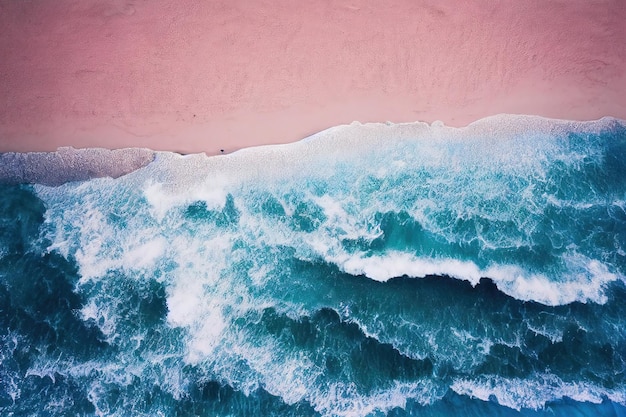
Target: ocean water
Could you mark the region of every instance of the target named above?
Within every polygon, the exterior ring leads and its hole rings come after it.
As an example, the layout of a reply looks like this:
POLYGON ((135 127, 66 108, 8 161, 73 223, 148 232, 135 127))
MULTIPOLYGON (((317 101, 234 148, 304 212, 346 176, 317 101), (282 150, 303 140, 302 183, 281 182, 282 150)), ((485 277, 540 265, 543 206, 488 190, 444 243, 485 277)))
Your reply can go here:
POLYGON ((254 148, 216 157, 159 153, 151 164, 118 179, 98 178, 55 186, 21 184, 0 186, 0 416, 626 416, 626 124, 613 118, 585 124, 504 115, 484 120, 465 129, 451 129, 440 124, 354 125, 333 128, 295 144, 254 148))

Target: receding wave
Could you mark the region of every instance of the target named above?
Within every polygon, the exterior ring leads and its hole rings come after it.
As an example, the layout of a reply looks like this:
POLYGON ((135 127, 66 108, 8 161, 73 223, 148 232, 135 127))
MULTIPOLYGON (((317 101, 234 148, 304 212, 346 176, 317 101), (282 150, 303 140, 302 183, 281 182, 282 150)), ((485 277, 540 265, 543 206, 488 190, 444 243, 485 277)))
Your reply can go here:
POLYGON ((54 186, 2 185, 0 189, 0 311, 0 410, 12 414, 38 414, 121 415, 315 415, 331 416, 480 414, 587 415, 626 412, 624 317, 626 313, 626 126, 616 119, 579 123, 517 117, 497 117, 460 129, 418 123, 402 125, 356 125, 334 128, 296 144, 249 149, 219 157, 157 153, 154 162, 118 179, 100 178, 54 186))

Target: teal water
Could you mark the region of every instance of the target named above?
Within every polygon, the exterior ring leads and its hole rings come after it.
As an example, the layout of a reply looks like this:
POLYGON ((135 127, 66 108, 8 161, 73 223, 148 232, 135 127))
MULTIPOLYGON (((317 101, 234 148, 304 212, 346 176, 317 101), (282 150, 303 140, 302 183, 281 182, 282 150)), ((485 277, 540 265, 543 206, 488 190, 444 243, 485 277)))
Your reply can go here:
POLYGON ((296 144, 252 149, 213 158, 160 153, 152 164, 118 179, 102 178, 50 187, 39 185, 0 185, 0 415, 333 416, 625 416, 626 412, 626 125, 612 118, 585 124, 510 117, 493 119, 463 130, 421 124, 348 126, 332 129, 296 144))

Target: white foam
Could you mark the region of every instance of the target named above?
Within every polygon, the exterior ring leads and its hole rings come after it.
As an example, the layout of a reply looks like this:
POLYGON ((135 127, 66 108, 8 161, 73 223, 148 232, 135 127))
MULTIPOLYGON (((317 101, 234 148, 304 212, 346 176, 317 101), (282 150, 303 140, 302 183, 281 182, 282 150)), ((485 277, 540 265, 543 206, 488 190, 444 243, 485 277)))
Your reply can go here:
POLYGON ((118 336, 117 329, 117 321, 118 317, 113 310, 117 306, 106 303, 103 303, 99 300, 92 299, 80 309, 80 317, 83 321, 88 322, 92 321, 97 326, 108 341, 113 341, 118 336))
POLYGON ((164 253, 167 245, 165 238, 161 236, 157 236, 157 237, 146 242, 140 242, 127 250, 125 250, 121 262, 127 270, 132 266, 133 269, 153 269, 156 262, 164 253))
POLYGON ((476 285, 482 276, 481 272, 474 263, 451 260, 422 259, 403 252, 390 251, 385 256, 365 256, 361 254, 339 256, 328 260, 338 265, 343 271, 352 275, 364 275, 374 280, 383 282, 395 277, 409 276, 414 277, 424 277, 428 275, 447 275, 467 280, 476 285))
POLYGON ((428 380, 420 380, 411 382, 405 382, 395 381, 391 387, 378 390, 368 395, 360 394, 353 383, 333 383, 325 390, 315 392, 309 399, 316 411, 325 416, 360 417, 371 415, 375 413, 386 413, 395 408, 406 408, 407 400, 411 399, 422 405, 430 404, 444 396, 445 389, 428 380))
POLYGON ((260 385, 271 394, 279 397, 287 404, 294 404, 305 399, 315 410, 324 416, 340 416, 353 417, 370 415, 375 412, 387 412, 396 407, 405 407, 409 398, 424 404, 430 404, 445 395, 445 388, 428 379, 409 382, 394 382, 388 387, 380 389, 368 394, 363 394, 353 382, 334 382, 326 381, 325 370, 313 363, 306 352, 294 351, 273 338, 253 341, 246 337, 240 338, 238 334, 226 333, 224 345, 228 347, 228 351, 216 351, 211 365, 215 372, 223 378, 225 382, 248 395, 254 392, 260 385), (242 359, 248 368, 241 369, 242 359))
MULTIPOLYGON (((506 149, 507 146, 528 147, 528 151, 536 152, 537 143, 527 144, 523 141, 517 142, 512 139, 521 131, 514 127, 518 117, 509 116, 460 129, 446 126, 430 126, 422 122, 394 124, 375 123, 343 125, 330 128, 296 143, 281 145, 269 145, 243 149, 232 154, 209 157, 202 155, 182 156, 165 152, 158 152, 155 162, 142 170, 156 180, 174 184, 192 185, 216 176, 243 183, 250 180, 265 181, 288 178, 295 179, 314 174, 321 178, 332 175, 331 167, 339 162, 357 160, 361 155, 372 154, 385 157, 386 153, 380 153, 379 149, 389 149, 389 141, 393 140, 395 146, 401 147, 403 142, 422 143, 463 143, 466 148, 473 143, 469 138, 475 139, 472 154, 476 157, 486 160, 496 158, 510 158, 510 165, 534 163, 532 158, 518 158, 523 152, 517 152, 512 159, 509 152, 485 152, 486 140, 490 146, 506 149), (486 125, 492 133, 495 125, 499 138, 484 135, 486 125), (501 120, 510 120, 506 125, 501 120)), ((442 165, 450 161, 442 157, 443 147, 426 146, 421 148, 420 160, 425 164, 442 165)), ((538 128, 554 128, 546 119, 532 119, 538 128)))
POLYGON ((625 387, 618 387, 611 389, 601 387, 585 382, 567 382, 551 374, 539 374, 527 379, 507 378, 496 376, 481 378, 477 380, 465 379, 456 379, 450 388, 458 394, 480 399, 489 402, 493 395, 500 404, 519 411, 523 408, 537 410, 543 408, 547 402, 558 400, 568 397, 578 402, 586 402, 598 404, 606 397, 615 402, 622 404, 626 403, 625 387))
MULTIPOLYGON (((121 350, 114 358, 79 362, 70 357, 64 356, 56 358, 51 358, 44 354, 38 356, 26 372, 26 376, 33 375, 42 378, 49 378, 54 381, 57 375, 73 378, 82 382, 88 398, 96 409, 96 416, 126 416, 129 410, 125 407, 133 405, 137 398, 133 396, 120 395, 119 402, 110 403, 110 393, 118 394, 141 379, 150 390, 154 385, 169 393, 177 400, 181 399, 188 394, 189 381, 185 378, 183 370, 184 363, 176 354, 155 352, 143 352, 141 356, 137 355, 133 352, 121 350)), ((168 346, 161 346, 160 349, 166 350, 168 346)))
POLYGON ((205 202, 207 210, 219 210, 223 208, 226 200, 227 194, 225 190, 227 182, 222 178, 211 178, 211 181, 203 181, 181 189, 172 189, 172 187, 166 187, 161 183, 149 181, 143 188, 145 196, 151 207, 152 214, 158 221, 162 221, 168 211, 175 207, 183 207, 198 201, 205 202))
MULTIPOLYGON (((603 290, 607 284, 618 279, 617 275, 609 272, 607 267, 598 261, 588 259, 580 273, 566 281, 556 281, 543 274, 529 273, 521 268, 513 265, 495 265, 483 270, 477 267, 473 262, 450 259, 421 258, 402 252, 390 251, 383 255, 375 255, 369 256, 363 253, 337 255, 333 256, 323 255, 327 261, 335 264, 343 271, 352 275, 364 275, 371 279, 383 282, 395 277, 407 276, 417 278, 433 275, 444 275, 467 281, 476 286, 482 277, 491 278, 501 291, 519 300, 534 301, 547 305, 560 305, 578 301, 591 301, 602 304, 608 300, 603 290)), ((582 254, 576 259, 583 259, 582 254)))
POLYGON ((548 305, 559 305, 566 304, 576 301, 590 301, 600 304, 606 303, 607 297, 604 292, 606 285, 618 279, 618 275, 609 272, 607 266, 599 262, 578 254, 574 256, 566 257, 566 263, 570 263, 568 280, 559 281, 555 279, 550 279, 542 274, 529 274, 517 267, 508 266, 491 268, 486 271, 488 277, 493 278, 500 290, 518 299, 530 301, 536 301, 548 305), (580 263, 578 266, 573 263, 580 263))
POLYGON ((19 386, 19 382, 21 378, 18 372, 11 372, 9 366, 1 366, 6 362, 10 361, 14 356, 19 345, 23 343, 22 338, 20 335, 9 330, 6 335, 0 337, 0 380, 2 384, 2 388, 11 398, 14 404, 20 397, 21 393, 19 386))
POLYGON ((230 249, 230 240, 228 236, 219 236, 209 240, 203 240, 203 235, 198 238, 179 236, 171 242, 175 259, 179 265, 168 278, 167 298, 168 312, 167 321, 170 326, 186 328, 189 334, 187 361, 194 364, 206 360, 220 342, 220 336, 227 326, 227 322, 221 310, 232 301, 232 288, 227 288, 232 283, 220 282, 221 271, 226 268, 230 249))

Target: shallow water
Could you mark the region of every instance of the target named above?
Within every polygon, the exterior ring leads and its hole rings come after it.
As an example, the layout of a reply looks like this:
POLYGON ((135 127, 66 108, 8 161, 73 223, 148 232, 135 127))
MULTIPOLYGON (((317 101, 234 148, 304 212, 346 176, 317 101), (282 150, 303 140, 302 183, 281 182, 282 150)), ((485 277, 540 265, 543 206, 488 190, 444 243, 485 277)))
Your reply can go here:
POLYGON ((604 119, 595 123, 574 123, 510 117, 493 119, 463 130, 420 124, 337 127, 295 144, 244 150, 230 155, 211 158, 160 153, 152 164, 118 179, 100 178, 53 187, 38 185, 5 185, 0 190, 0 412, 4 415, 308 415, 338 416, 473 415, 515 416, 626 415, 626 128, 620 120, 604 119))

